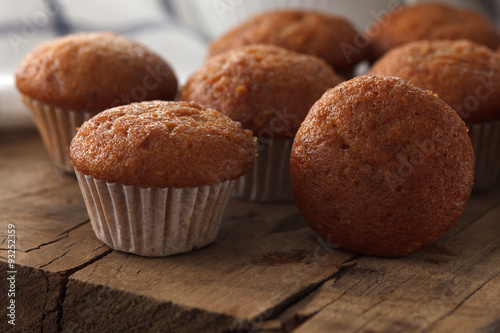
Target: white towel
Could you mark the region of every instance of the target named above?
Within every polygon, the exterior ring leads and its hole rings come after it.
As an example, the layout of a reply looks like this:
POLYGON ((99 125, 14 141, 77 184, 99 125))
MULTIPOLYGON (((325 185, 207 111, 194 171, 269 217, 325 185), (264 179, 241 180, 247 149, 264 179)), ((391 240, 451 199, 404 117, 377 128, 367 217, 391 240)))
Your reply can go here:
MULTIPOLYGON (((422 2, 427 0, 232 0, 40 0, 0 0, 0 128, 23 126, 34 126, 30 116, 19 100, 14 81, 14 74, 17 66, 24 56, 38 43, 65 34, 86 31, 112 31, 141 42, 162 56, 173 68, 182 84, 190 73, 202 64, 206 55, 206 47, 210 39, 218 36, 226 30, 256 12, 286 7, 291 8, 307 8, 344 16, 362 30, 377 18, 385 10, 398 4, 422 2)), ((475 9, 493 18, 500 0, 442 0, 440 1, 475 9)))
POLYGON ((0 128, 30 126, 34 126, 31 116, 21 103, 15 85, 15 70, 19 63, 33 47, 39 43, 65 34, 86 31, 111 31, 141 42, 164 58, 173 68, 180 82, 184 82, 187 76, 203 63, 206 53, 207 40, 193 30, 183 26, 176 17, 173 5, 167 0, 84 0, 0 0, 0 61, 0 128))

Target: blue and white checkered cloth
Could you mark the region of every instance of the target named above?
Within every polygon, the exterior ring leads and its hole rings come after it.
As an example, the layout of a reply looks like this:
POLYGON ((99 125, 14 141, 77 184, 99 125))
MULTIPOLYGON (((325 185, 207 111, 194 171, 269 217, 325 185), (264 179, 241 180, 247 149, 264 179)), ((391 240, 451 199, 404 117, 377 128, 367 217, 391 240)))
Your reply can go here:
POLYGON ((173 67, 181 83, 196 68, 203 62, 206 54, 207 39, 180 24, 175 14, 176 9, 169 0, 52 0, 0 0, 0 127, 33 126, 32 119, 19 100, 19 96, 14 84, 14 73, 19 63, 36 44, 65 34, 86 31, 111 31, 141 42, 164 58, 173 67))
MULTIPOLYGON (((206 55, 206 47, 210 39, 218 35, 254 13, 279 8, 288 7, 313 9, 346 17, 361 29, 394 4, 408 4, 428 0, 234 0, 0 0, 0 127, 33 126, 31 117, 20 102, 14 83, 14 74, 17 66, 27 53, 38 43, 64 34, 87 31, 111 31, 141 42, 160 55, 172 66, 182 84, 190 73, 202 64, 206 55)), ((455 5, 467 6, 493 18, 500 7, 500 0, 439 0, 455 5)))

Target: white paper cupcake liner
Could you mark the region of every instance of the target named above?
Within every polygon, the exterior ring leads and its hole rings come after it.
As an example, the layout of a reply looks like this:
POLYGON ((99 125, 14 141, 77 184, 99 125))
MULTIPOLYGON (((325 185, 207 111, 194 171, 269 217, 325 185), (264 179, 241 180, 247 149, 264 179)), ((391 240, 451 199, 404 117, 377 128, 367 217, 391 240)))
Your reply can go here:
POLYGON ((288 202, 293 201, 293 197, 290 185, 289 174, 289 170, 291 150, 293 143, 293 139, 272 139, 258 153, 249 172, 245 175, 237 180, 233 193, 233 197, 252 201, 269 202, 288 202))
POLYGON ((97 238, 115 250, 146 256, 166 256, 190 251, 212 243, 217 237, 225 208, 228 202, 235 181, 229 181, 211 186, 204 186, 192 188, 177 188, 173 187, 161 188, 142 188, 138 186, 125 186, 119 182, 109 183, 75 171, 84 198, 93 229, 97 238))
POLYGON ((469 132, 475 155, 475 166, 473 191, 485 190, 494 186, 499 179, 500 173, 500 121, 493 122, 476 124, 468 124, 469 132))
POLYGON ((66 172, 74 172, 73 167, 70 162, 69 150, 71 141, 76 134, 76 129, 80 126, 87 120, 94 116, 97 112, 76 111, 69 109, 54 107, 22 95, 21 98, 23 102, 30 111, 47 150, 53 162, 57 167, 66 172))

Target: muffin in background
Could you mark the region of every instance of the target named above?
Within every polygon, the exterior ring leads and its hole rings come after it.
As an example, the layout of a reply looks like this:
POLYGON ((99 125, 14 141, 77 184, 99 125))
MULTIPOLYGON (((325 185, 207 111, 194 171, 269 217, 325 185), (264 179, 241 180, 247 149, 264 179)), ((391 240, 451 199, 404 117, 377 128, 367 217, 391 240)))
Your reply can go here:
POLYGON ((457 41, 418 41, 393 49, 371 67, 369 74, 396 76, 411 81, 420 88, 431 90, 455 110, 467 124, 474 149, 476 158, 474 191, 491 188, 500 177, 500 55, 486 47, 467 40, 457 41))
POLYGON ((214 110, 203 107, 195 103, 152 101, 126 105, 103 111, 84 123, 79 129, 71 144, 71 161, 74 166, 96 236, 113 249, 145 256, 163 256, 190 251, 213 242, 217 236, 223 213, 229 199, 235 180, 249 171, 255 155, 256 145, 251 132, 242 128, 240 124, 214 110))
POLYGON ((307 10, 279 10, 256 15, 236 26, 223 35, 212 42, 209 46, 209 57, 213 56, 232 49, 253 44, 270 44, 300 53, 314 55, 323 59, 331 65, 336 72, 347 78, 352 77, 354 67, 363 60, 369 58, 369 50, 368 43, 363 36, 356 31, 350 22, 343 18, 307 10))
POLYGON ((497 49, 500 45, 500 36, 494 24, 477 12, 444 4, 434 3, 422 3, 417 5, 401 7, 382 19, 369 29, 366 37, 370 39, 372 52, 372 62, 381 57, 391 49, 417 40, 455 40, 466 39, 488 47, 493 50, 497 49))
POLYGON ((66 172, 73 172, 69 156, 69 146, 78 126, 97 113, 111 107, 146 100, 174 100, 178 87, 176 76, 168 64, 162 59, 143 45, 129 39, 108 32, 72 34, 39 44, 25 57, 18 67, 16 74, 16 85, 21 94, 22 100, 32 114, 45 145, 55 165, 66 172))
POLYGON ((257 44, 235 49, 210 58, 195 72, 190 76, 180 92, 180 99, 187 101, 194 101, 206 106, 216 109, 241 123, 243 127, 252 130, 258 139, 258 155, 250 172, 237 182, 233 196, 254 201, 272 201, 276 202, 293 200, 288 177, 290 152, 294 136, 310 108, 325 91, 343 81, 326 62, 317 57, 301 54, 271 45, 257 44))
POLYGON ((326 240, 349 252, 365 255, 392 257, 407 256, 428 246, 441 237, 459 218, 470 196, 473 182, 474 154, 465 124, 453 109, 429 91, 424 91, 408 81, 395 77, 373 76, 360 76, 329 90, 313 106, 296 135, 291 154, 290 173, 292 188, 297 206, 310 227, 326 240))

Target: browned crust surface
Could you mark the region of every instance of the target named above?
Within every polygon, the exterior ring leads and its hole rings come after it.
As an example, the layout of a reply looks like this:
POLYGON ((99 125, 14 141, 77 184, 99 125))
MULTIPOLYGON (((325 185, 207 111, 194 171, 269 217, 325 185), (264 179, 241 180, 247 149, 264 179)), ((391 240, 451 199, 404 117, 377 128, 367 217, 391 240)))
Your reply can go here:
POLYGON ((370 70, 370 74, 395 76, 412 81, 416 85, 421 88, 431 90, 458 112, 462 119, 468 123, 475 123, 500 119, 500 55, 485 47, 466 40, 459 41, 420 41, 407 44, 392 50, 374 64, 370 70))
POLYGON ((112 33, 103 32, 99 33, 83 33, 70 35, 39 44, 21 62, 16 73, 16 83, 19 90, 25 95, 50 105, 76 110, 99 111, 112 107, 137 101, 158 99, 165 100, 170 100, 174 98, 177 91, 177 80, 173 71, 167 63, 143 45, 112 33))
POLYGON ((450 40, 467 39, 486 46, 492 49, 496 49, 500 43, 500 37, 498 32, 494 25, 485 18, 475 12, 458 8, 443 4, 424 3, 412 6, 404 7, 397 9, 390 15, 382 19, 374 26, 369 31, 368 36, 372 42, 373 54, 375 59, 380 57, 392 48, 417 40, 433 40, 446 39, 450 40))
POLYGON ((255 142, 250 131, 243 130, 239 124, 217 111, 205 108, 195 103, 153 101, 132 104, 115 108, 101 112, 81 126, 71 144, 71 159, 75 169, 96 179, 144 187, 195 187, 214 184, 239 178, 250 169, 255 153, 255 142))
POLYGON ((465 124, 452 109, 430 92, 422 90, 408 82, 394 77, 363 76, 344 83, 328 91, 313 107, 296 136, 292 150, 290 174, 292 187, 297 205, 308 224, 322 237, 348 251, 366 255, 395 257, 406 256, 431 244, 454 224, 462 212, 471 192, 473 182, 474 154, 465 124))
POLYGON ((368 57, 368 49, 364 37, 359 34, 348 21, 340 17, 326 15, 312 11, 298 10, 268 12, 257 15, 235 27, 220 38, 212 42, 209 48, 209 56, 213 56, 228 50, 247 45, 264 43, 279 46, 294 51, 307 54, 315 55, 324 59, 338 71, 345 71, 351 69, 362 60, 368 57), (357 47, 355 52, 351 52, 353 47, 357 47))
POLYGON ((208 59, 205 64, 189 77, 186 83, 181 89, 180 98, 186 101, 195 101, 199 103, 216 109, 237 121, 241 122, 244 128, 250 129, 257 135, 263 134, 277 138, 289 138, 293 137, 310 108, 314 103, 328 89, 344 80, 336 75, 328 64, 319 58, 289 51, 279 47, 261 44, 239 48, 208 59))

